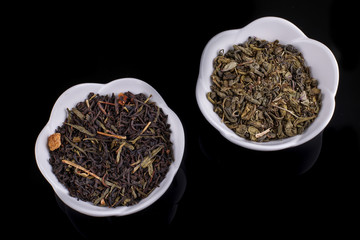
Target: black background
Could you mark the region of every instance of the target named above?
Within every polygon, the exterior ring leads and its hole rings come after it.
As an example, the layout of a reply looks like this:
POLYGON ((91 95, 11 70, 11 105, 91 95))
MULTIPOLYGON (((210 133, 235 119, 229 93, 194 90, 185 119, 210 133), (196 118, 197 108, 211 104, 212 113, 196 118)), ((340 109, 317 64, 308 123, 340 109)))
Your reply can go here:
MULTIPOLYGON (((131 4, 71 6, 55 5, 23 6, 10 18, 18 24, 9 28, 14 41, 10 40, 8 49, 16 56, 10 61, 16 64, 8 83, 20 90, 18 99, 22 107, 14 109, 19 114, 23 127, 19 127, 21 145, 17 139, 16 146, 23 146, 15 151, 22 157, 11 159, 21 161, 11 172, 20 178, 20 183, 9 180, 3 183, 15 192, 4 196, 5 206, 14 205, 16 210, 9 223, 24 231, 14 231, 13 235, 43 236, 50 233, 59 238, 110 237, 126 238, 131 235, 135 240, 139 236, 178 236, 189 237, 199 233, 203 236, 258 236, 262 234, 291 238, 298 236, 358 234, 359 222, 359 109, 359 49, 355 6, 345 1, 219 1, 185 4, 165 2, 160 4, 135 2, 131 4), (181 169, 171 188, 161 199, 147 210, 131 216, 120 218, 91 218, 74 213, 59 202, 51 188, 36 166, 34 148, 37 136, 48 120, 53 105, 62 92, 74 85, 87 82, 104 83, 123 77, 134 77, 147 82, 159 92, 173 111, 179 116, 185 129, 186 147, 181 169), (273 153, 256 153, 237 147, 223 138, 204 118, 197 105, 195 93, 201 54, 208 41, 219 32, 243 27, 252 21, 263 16, 277 16, 289 20, 301 29, 307 36, 323 43, 331 49, 339 63, 340 77, 334 116, 317 141, 319 156, 311 169, 300 175, 293 174, 289 163, 297 157, 286 152, 286 164, 282 165, 273 153)), ((13 102, 2 101, 5 109, 13 102)))

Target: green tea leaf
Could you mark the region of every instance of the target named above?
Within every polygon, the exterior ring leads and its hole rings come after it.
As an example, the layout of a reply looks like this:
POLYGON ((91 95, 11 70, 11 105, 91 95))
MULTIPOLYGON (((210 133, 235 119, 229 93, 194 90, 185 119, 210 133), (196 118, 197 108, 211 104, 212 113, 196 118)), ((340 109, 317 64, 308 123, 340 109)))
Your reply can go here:
POLYGON ((162 146, 164 145, 160 146, 152 151, 150 155, 150 156, 145 157, 142 163, 141 162, 141 167, 144 168, 148 167, 150 163, 151 165, 152 161, 152 158, 163 149, 164 146, 162 146))
POLYGON ((92 137, 96 135, 97 134, 94 134, 90 132, 83 127, 79 125, 76 125, 68 123, 65 122, 65 124, 70 126, 87 135, 92 136, 92 137))
POLYGON ((72 146, 78 150, 83 153, 87 156, 86 152, 81 148, 71 141, 68 137, 64 136, 65 140, 72 146))
POLYGON ((71 110, 75 115, 79 117, 80 120, 84 120, 85 116, 77 109, 76 108, 72 108, 72 110, 71 110))

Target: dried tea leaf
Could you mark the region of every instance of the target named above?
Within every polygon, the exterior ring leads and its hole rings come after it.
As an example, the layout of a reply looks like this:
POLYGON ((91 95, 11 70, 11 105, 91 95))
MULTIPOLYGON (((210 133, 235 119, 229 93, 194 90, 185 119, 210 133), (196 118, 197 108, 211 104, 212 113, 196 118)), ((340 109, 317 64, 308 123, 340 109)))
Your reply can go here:
POLYGON ((149 176, 152 176, 153 174, 153 170, 154 172, 153 167, 152 163, 151 162, 148 166, 148 172, 149 176))
POLYGON ((87 156, 87 155, 84 149, 81 148, 74 143, 66 136, 64 136, 64 139, 72 146, 87 156))
POLYGON ((79 137, 74 137, 73 140, 74 143, 78 143, 81 142, 81 138, 79 137))
POLYGON ((77 109, 76 108, 72 108, 72 110, 71 110, 75 115, 79 117, 80 120, 84 120, 85 116, 77 109))
POLYGON ((245 125, 238 125, 238 127, 236 127, 236 134, 237 134, 242 137, 245 137, 245 135, 247 132, 247 126, 245 125))
POLYGON ((64 124, 68 125, 87 135, 92 136, 92 137, 96 135, 97 134, 94 134, 90 132, 83 127, 82 126, 68 123, 65 122, 64 124))
POLYGON ((264 131, 256 134, 255 133, 255 137, 258 138, 262 137, 263 136, 269 132, 270 132, 270 129, 272 128, 269 128, 264 131))
POLYGON ((141 167, 144 168, 148 167, 148 165, 152 163, 153 160, 152 159, 155 155, 159 153, 164 147, 162 144, 161 146, 160 146, 152 151, 150 155, 150 156, 145 157, 141 164, 141 167))
POLYGON ((225 72, 228 71, 232 70, 233 69, 237 66, 237 62, 233 61, 225 65, 221 71, 225 72))

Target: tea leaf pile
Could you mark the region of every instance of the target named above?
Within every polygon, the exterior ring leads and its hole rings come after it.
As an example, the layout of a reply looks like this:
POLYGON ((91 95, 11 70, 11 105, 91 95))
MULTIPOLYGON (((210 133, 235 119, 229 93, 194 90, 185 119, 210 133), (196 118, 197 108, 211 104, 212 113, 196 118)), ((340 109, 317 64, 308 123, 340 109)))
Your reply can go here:
POLYGON ((86 100, 77 104, 74 108, 67 110, 68 114, 64 124, 56 129, 56 133, 61 135, 61 145, 57 149, 50 151, 50 162, 54 173, 58 179, 69 191, 70 195, 79 199, 91 202, 96 205, 112 207, 133 205, 149 195, 164 179, 173 160, 172 144, 170 140, 171 130, 163 110, 150 100, 151 96, 147 97, 143 94, 134 94, 127 92, 118 95, 104 96, 90 93, 86 100))
POLYGON ((211 92, 206 93, 208 100, 213 104, 215 113, 219 116, 224 124, 238 135, 249 140, 260 142, 291 137, 302 133, 318 115, 321 105, 321 91, 318 87, 318 81, 311 77, 310 69, 306 65, 302 55, 293 45, 280 45, 278 40, 270 42, 253 37, 249 37, 245 43, 235 45, 227 52, 221 49, 213 62, 214 71, 211 76, 211 92))

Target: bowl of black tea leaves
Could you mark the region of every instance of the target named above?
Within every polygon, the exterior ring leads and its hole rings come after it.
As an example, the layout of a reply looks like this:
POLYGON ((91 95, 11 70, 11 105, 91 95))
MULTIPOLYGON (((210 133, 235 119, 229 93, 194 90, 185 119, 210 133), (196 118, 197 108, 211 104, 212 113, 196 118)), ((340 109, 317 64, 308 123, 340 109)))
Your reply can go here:
POLYGON ((41 172, 51 185, 55 192, 64 203, 77 211, 90 216, 121 216, 131 214, 148 207, 163 195, 170 185, 181 163, 185 145, 184 132, 181 122, 177 116, 168 106, 156 90, 146 83, 140 80, 131 78, 125 78, 113 81, 107 84, 93 84, 89 83, 76 85, 63 93, 56 102, 51 113, 49 121, 39 135, 35 147, 36 161, 41 172))
POLYGON ((201 59, 199 75, 196 88, 196 98, 200 109, 206 119, 228 140, 238 145, 249 149, 263 151, 275 151, 297 146, 309 141, 321 133, 332 117, 335 107, 335 99, 339 78, 339 72, 336 60, 331 51, 323 44, 307 37, 301 30, 287 20, 275 17, 263 17, 240 29, 226 31, 218 34, 209 41, 204 50, 201 59))

